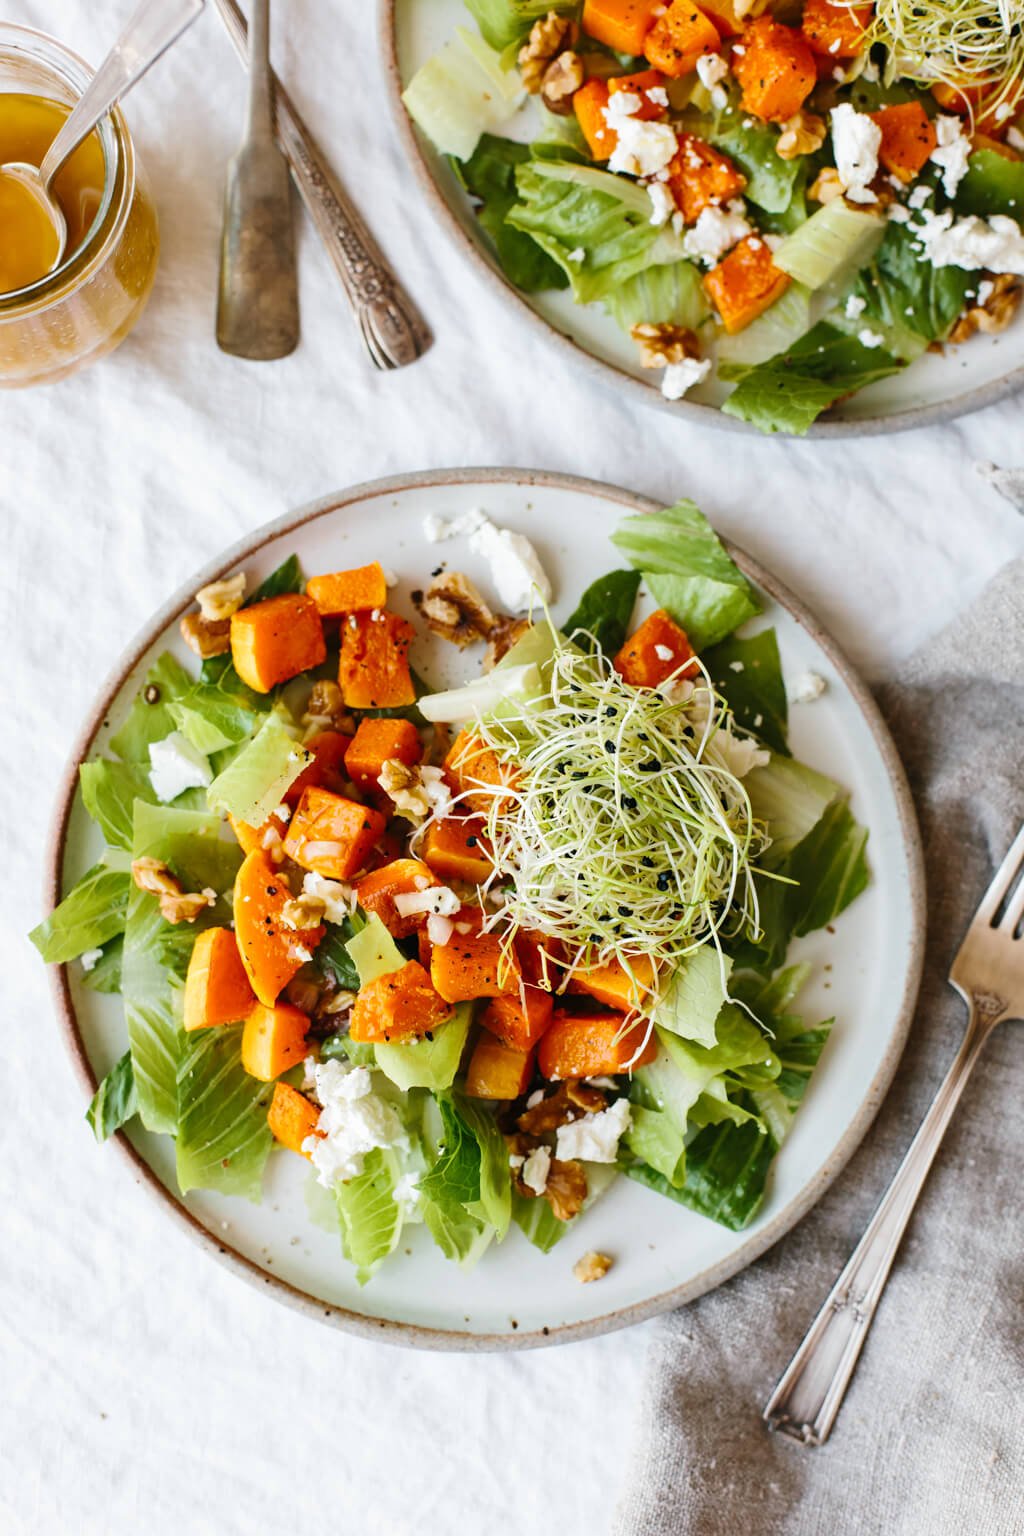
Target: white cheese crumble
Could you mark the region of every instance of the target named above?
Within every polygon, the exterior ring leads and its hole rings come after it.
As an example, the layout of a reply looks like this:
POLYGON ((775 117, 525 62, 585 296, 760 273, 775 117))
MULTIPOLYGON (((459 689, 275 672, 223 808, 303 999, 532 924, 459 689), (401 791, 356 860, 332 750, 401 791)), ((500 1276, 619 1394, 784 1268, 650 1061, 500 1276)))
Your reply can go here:
POLYGON ((863 313, 866 307, 866 300, 862 297, 852 293, 846 300, 844 312, 848 319, 856 319, 863 313))
POLYGON ((712 266, 733 246, 752 232, 752 227, 744 216, 741 203, 734 201, 725 209, 717 206, 710 206, 702 210, 695 225, 684 236, 684 254, 712 266))
POLYGON ((318 1182, 327 1189, 361 1174, 366 1154, 375 1149, 405 1145, 407 1141, 399 1116, 393 1107, 373 1092, 370 1069, 363 1067, 347 1068, 341 1061, 330 1060, 314 1065, 315 1093, 322 1107, 317 1126, 317 1134, 306 1138, 302 1148, 310 1157, 317 1172, 318 1182))
POLYGON ((576 247, 568 253, 568 260, 578 265, 584 261, 586 256, 586 252, 584 248, 580 247, 576 247))
POLYGON ((210 786, 213 776, 207 757, 196 749, 181 732, 175 731, 163 740, 151 743, 149 747, 150 768, 149 778, 155 794, 162 803, 170 803, 189 788, 210 786))
POLYGON ((676 211, 676 205, 670 191, 664 183, 656 180, 647 184, 647 190, 652 207, 649 223, 657 227, 665 225, 676 211))
POLYGON ((525 1160, 520 1175, 524 1184, 536 1195, 541 1196, 546 1188, 552 1159, 549 1149, 542 1145, 532 1150, 525 1160))
POLYGON ((415 1169, 402 1174, 395 1185, 393 1191, 393 1200, 401 1208, 403 1215, 408 1216, 412 1215, 418 1202, 420 1193, 419 1189, 420 1173, 415 1169))
POLYGON ((1008 129, 1006 135, 1007 144, 1012 148, 1018 151, 1024 151, 1024 134, 1015 126, 1011 125, 1008 129))
POLYGON ((742 779, 755 768, 768 765, 771 754, 751 738, 737 737, 729 730, 722 728, 715 732, 705 751, 705 758, 720 765, 737 778, 742 779))
POLYGON ((827 685, 825 679, 813 671, 808 671, 794 679, 786 688, 787 702, 795 704, 807 703, 812 702, 825 692, 827 685))
POLYGON ((728 76, 729 70, 728 64, 720 53, 707 53, 697 58, 696 71, 702 84, 709 92, 712 105, 719 111, 727 104, 727 94, 721 83, 728 76))
POLYGON ((937 137, 937 146, 930 156, 930 161, 941 168, 943 189, 948 197, 954 197, 961 181, 967 172, 972 148, 971 140, 963 134, 961 119, 955 116, 938 115, 933 122, 937 137))
POLYGON ((836 167, 846 195, 853 202, 872 203, 878 200, 869 185, 878 172, 878 153, 882 138, 881 129, 868 114, 859 113, 848 103, 843 103, 831 110, 831 133, 836 167))
POLYGON ((546 603, 552 596, 551 583, 532 544, 524 535, 495 525, 480 508, 474 510, 448 521, 429 513, 423 523, 424 534, 430 542, 441 542, 461 535, 468 536, 470 548, 484 558, 490 567, 491 578, 504 606, 512 612, 528 611, 537 594, 546 603))
POLYGON ((679 148, 675 131, 666 123, 642 120, 634 115, 643 104, 638 93, 622 91, 613 94, 603 112, 606 123, 615 132, 617 142, 608 163, 609 171, 637 176, 653 176, 669 165, 679 148))
POLYGON ((711 370, 711 359, 684 358, 681 362, 669 364, 665 369, 662 379, 661 392, 666 400, 675 401, 681 399, 691 387, 703 381, 711 370))
POLYGON ((936 267, 955 266, 967 269, 985 268, 1002 273, 1024 274, 1024 232, 1015 220, 1005 215, 992 215, 987 221, 974 215, 955 220, 952 211, 948 209, 938 214, 924 210, 921 223, 914 226, 923 248, 922 259, 927 259, 936 267))
POLYGON ((858 339, 865 348, 873 349, 884 345, 885 337, 877 332, 865 327, 858 332, 858 339))
POLYGON ((449 814, 452 804, 451 791, 441 768, 434 766, 407 765, 391 758, 384 763, 377 783, 391 799, 396 811, 416 825, 433 815, 441 819, 449 814))
POLYGON ((303 894, 323 902, 325 919, 331 923, 341 925, 356 910, 357 898, 354 887, 348 883, 330 879, 319 873, 310 871, 305 874, 303 880, 303 894))
POLYGON ((395 894, 394 904, 399 915, 404 917, 426 913, 450 918, 460 911, 462 903, 457 894, 447 886, 440 885, 426 890, 395 894))
POLYGON ((671 648, 659 643, 654 646, 655 655, 658 659, 664 661, 669 661, 673 659, 675 654, 671 648))
POLYGON ((930 200, 932 194, 931 189, 926 183, 922 183, 913 189, 909 195, 908 202, 910 208, 917 210, 927 205, 930 200))
POLYGON ((428 939, 431 944, 442 948, 449 943, 455 931, 455 925, 446 917, 431 912, 428 916, 426 929, 428 939))
POLYGON ((601 1163, 613 1163, 616 1159, 619 1140, 631 1123, 630 1105, 628 1099, 620 1098, 606 1110, 586 1114, 579 1119, 559 1127, 557 1131, 556 1158, 562 1162, 576 1159, 601 1163))
POLYGON ((98 947, 84 950, 79 957, 83 971, 87 973, 93 971, 103 956, 103 949, 98 947))

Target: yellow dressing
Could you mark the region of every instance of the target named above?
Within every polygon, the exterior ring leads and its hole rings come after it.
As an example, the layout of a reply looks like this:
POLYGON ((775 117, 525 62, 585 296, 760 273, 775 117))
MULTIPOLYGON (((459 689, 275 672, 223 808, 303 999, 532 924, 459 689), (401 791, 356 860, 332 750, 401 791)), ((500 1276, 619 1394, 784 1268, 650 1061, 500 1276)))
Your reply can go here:
MULTIPOLYGON (((52 269, 57 238, 44 210, 28 189, 8 177, 0 177, 0 293, 9 292, 41 279, 52 269)), ((37 166, 68 115, 69 107, 43 97, 13 93, 0 93, 0 165, 18 161, 37 166)), ((60 170, 51 188, 64 214, 68 232, 65 259, 74 253, 89 231, 102 201, 105 169, 102 148, 95 132, 79 147, 60 170)))

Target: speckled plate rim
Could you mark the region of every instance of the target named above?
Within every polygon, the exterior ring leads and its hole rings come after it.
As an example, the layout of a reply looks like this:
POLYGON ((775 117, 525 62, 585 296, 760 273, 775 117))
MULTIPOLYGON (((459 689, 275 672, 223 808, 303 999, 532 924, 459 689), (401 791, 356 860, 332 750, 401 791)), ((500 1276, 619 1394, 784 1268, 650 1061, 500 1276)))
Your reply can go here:
POLYGON ((886 415, 817 421, 799 438, 781 432, 776 439, 768 438, 748 423, 726 415, 716 407, 690 400, 666 401, 652 385, 646 384, 615 364, 594 355, 539 314, 515 288, 505 280, 463 228, 437 184, 424 145, 401 100, 403 85, 397 55, 396 0, 379 0, 379 36, 389 109, 410 165, 434 219, 496 297, 517 306, 520 318, 539 336, 571 356, 601 384, 624 391, 633 401, 714 429, 783 442, 872 436, 908 431, 954 420, 996 403, 1024 388, 1024 365, 1015 368, 1001 378, 976 386, 955 398, 886 415))
MULTIPOLYGON (((870 729, 893 789, 908 869, 912 935, 897 1016, 886 1052, 849 1127, 816 1177, 765 1226, 724 1259, 683 1284, 597 1318, 523 1333, 469 1333, 368 1316, 316 1298, 265 1270, 209 1231, 163 1184, 122 1131, 114 1138, 141 1186, 158 1200, 180 1228, 236 1275, 306 1314, 367 1340, 380 1339, 407 1347, 466 1352, 488 1352, 532 1348, 587 1339, 637 1323, 697 1299, 745 1268, 788 1232, 816 1203, 855 1151, 883 1102, 904 1048, 919 988, 924 951, 925 891, 920 833, 906 777, 891 736, 870 691, 817 619, 785 586, 748 555, 730 543, 729 550, 746 576, 789 612, 828 656, 870 729)), ((612 485, 561 473, 493 467, 430 470, 365 482, 317 500, 260 527, 217 556, 191 577, 134 637, 104 681, 73 748, 59 788, 45 853, 43 899, 46 914, 60 901, 66 840, 80 768, 128 676, 153 644, 193 605, 195 591, 258 553, 265 545, 318 519, 370 499, 391 497, 412 489, 507 484, 575 492, 611 503, 623 512, 647 514, 659 510, 661 503, 612 485)), ((98 1086, 78 1024, 66 964, 49 968, 61 1034, 81 1082, 90 1099, 98 1086)))

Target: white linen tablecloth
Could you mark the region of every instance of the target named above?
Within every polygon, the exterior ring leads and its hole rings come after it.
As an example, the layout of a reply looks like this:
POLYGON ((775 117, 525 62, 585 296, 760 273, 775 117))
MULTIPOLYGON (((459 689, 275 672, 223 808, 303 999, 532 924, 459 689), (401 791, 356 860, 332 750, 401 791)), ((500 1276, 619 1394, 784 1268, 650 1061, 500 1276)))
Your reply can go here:
MULTIPOLYGON (((802 444, 729 437, 623 403, 538 342, 462 263, 425 209, 387 116, 372 7, 278 0, 274 58, 287 86, 431 321, 438 340, 426 359, 400 374, 379 375, 364 361, 334 279, 308 226, 301 230, 303 345, 275 366, 236 361, 217 352, 213 331, 222 180, 243 119, 243 77, 215 14, 207 14, 140 88, 128 111, 158 199, 164 251, 154 294, 140 327, 110 360, 55 387, 0 396, 6 552, 0 564, 8 687, 1 745, 9 854, 3 871, 4 1086, 0 1116, 0 1532, 87 1536, 143 1530, 150 1536, 250 1536, 286 1525, 384 1536, 518 1530, 589 1536, 607 1530, 624 1475, 649 1328, 548 1352, 500 1357, 435 1356, 367 1344, 311 1322, 232 1278, 168 1224, 111 1148, 96 1149, 82 1118, 82 1095, 57 1038, 44 971, 23 933, 37 919, 41 857, 53 798, 70 745, 96 685, 155 606, 221 547, 284 510, 354 481, 424 467, 497 463, 579 472, 666 499, 691 495, 719 526, 795 587, 870 675, 880 676, 967 604, 994 571, 1024 549, 1024 521, 975 472, 976 461, 1020 459, 1020 404, 1012 401, 955 425, 864 442, 802 444)), ((95 64, 129 11, 127 0, 14 0, 7 17, 55 33, 95 64)))

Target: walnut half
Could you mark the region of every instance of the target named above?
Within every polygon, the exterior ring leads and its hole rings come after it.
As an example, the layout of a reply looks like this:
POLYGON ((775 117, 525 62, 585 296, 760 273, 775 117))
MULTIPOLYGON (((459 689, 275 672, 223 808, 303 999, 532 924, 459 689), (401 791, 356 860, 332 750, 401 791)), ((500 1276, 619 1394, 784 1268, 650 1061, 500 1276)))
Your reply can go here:
POLYGON ((584 1284, 593 1282, 602 1278, 607 1274, 612 1265, 612 1259, 607 1255, 594 1251, 590 1251, 579 1259, 573 1267, 573 1274, 577 1280, 584 1284))
POLYGON ((563 17, 552 11, 534 23, 528 38, 518 54, 518 61, 524 87, 531 94, 535 95, 541 92, 545 74, 552 63, 563 50, 571 48, 577 39, 578 31, 576 24, 571 18, 563 17))
POLYGON ((216 621, 208 621, 198 612, 191 612, 182 617, 179 628, 183 639, 190 649, 202 659, 228 653, 231 647, 230 640, 230 620, 216 621))
POLYGON ((640 351, 640 360, 642 368, 662 368, 682 362, 687 358, 700 358, 701 350, 698 338, 692 330, 669 323, 656 324, 644 322, 632 325, 630 334, 640 351))
POLYGON ((960 344, 976 333, 997 334, 1008 326, 1020 306, 1024 290, 1020 278, 1012 274, 1004 273, 980 281, 976 301, 967 307, 958 318, 948 338, 950 344, 960 344))
POLYGON ((583 62, 575 52, 569 49, 559 54, 550 64, 543 75, 540 93, 544 106, 555 115, 570 116, 573 110, 573 98, 584 82, 585 72, 583 62))
POLYGON ((791 160, 818 150, 825 141, 827 126, 824 119, 801 109, 782 124, 781 131, 775 145, 776 155, 785 160, 791 160))
POLYGON ((433 581, 425 594, 413 593, 413 599, 431 631, 461 648, 489 638, 498 621, 473 583, 465 574, 456 571, 443 573, 433 581))
POLYGON ((202 911, 216 903, 217 893, 208 887, 199 893, 185 893, 181 883, 164 862, 151 857, 142 857, 131 861, 131 878, 138 889, 157 896, 161 914, 168 923, 194 922, 202 911))

